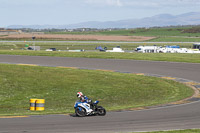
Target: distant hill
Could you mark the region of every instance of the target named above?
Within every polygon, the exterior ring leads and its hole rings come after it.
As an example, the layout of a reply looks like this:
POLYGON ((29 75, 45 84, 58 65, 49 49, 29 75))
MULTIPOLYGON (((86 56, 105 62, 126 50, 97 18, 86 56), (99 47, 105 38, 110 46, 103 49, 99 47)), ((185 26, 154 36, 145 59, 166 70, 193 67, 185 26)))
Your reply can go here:
POLYGON ((141 19, 131 19, 115 21, 104 21, 106 22, 92 21, 74 24, 64 25, 11 25, 6 28, 23 28, 42 29, 50 29, 54 28, 59 29, 66 29, 85 28, 129 28, 148 27, 152 27, 159 26, 159 27, 163 26, 167 26, 186 25, 199 25, 200 23, 200 12, 189 12, 191 13, 187 13, 179 15, 163 14, 155 15, 157 16, 148 17, 141 19))

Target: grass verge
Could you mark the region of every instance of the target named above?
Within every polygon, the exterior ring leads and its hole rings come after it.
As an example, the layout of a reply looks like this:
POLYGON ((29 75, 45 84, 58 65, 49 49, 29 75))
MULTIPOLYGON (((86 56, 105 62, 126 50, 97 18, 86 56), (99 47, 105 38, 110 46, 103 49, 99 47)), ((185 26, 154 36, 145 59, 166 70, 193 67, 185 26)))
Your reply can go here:
POLYGON ((118 53, 100 52, 61 52, 55 51, 55 52, 37 51, 26 51, 18 50, 10 51, 6 50, 2 50, 1 49, 0 54, 15 55, 19 55, 38 56, 47 56, 66 57, 75 57, 90 58, 94 58, 113 59, 124 59, 137 60, 141 60, 160 61, 179 62, 196 63, 200 63, 199 57, 200 59, 200 54, 191 54, 185 53, 187 54, 173 53, 118 53))
POLYGON ((128 74, 113 72, 106 72, 102 71, 88 70, 64 68, 49 67, 31 66, 25 66, 4 64, 0 64, 0 115, 20 115, 43 114, 68 113, 74 112, 73 106, 75 101, 77 100, 76 95, 77 91, 81 91, 85 94, 90 98, 94 100, 100 100, 100 105, 104 106, 108 110, 116 110, 161 104, 179 100, 183 99, 192 95, 194 90, 180 83, 173 81, 154 77, 140 76, 133 74, 128 74), (41 112, 35 112, 29 110, 29 98, 41 98, 46 100, 45 107, 45 111, 41 112))
POLYGON ((143 132, 146 133, 200 133, 200 129, 189 129, 187 130, 181 130, 167 131, 163 131, 149 132, 143 132))

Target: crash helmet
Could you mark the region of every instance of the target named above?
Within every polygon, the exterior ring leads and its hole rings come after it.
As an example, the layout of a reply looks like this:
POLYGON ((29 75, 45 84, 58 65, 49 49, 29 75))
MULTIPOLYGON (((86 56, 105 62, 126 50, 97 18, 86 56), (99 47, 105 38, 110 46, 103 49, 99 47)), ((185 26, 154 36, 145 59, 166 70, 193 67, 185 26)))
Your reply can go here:
POLYGON ((79 98, 83 96, 83 93, 82 92, 78 92, 77 95, 78 99, 79 98))

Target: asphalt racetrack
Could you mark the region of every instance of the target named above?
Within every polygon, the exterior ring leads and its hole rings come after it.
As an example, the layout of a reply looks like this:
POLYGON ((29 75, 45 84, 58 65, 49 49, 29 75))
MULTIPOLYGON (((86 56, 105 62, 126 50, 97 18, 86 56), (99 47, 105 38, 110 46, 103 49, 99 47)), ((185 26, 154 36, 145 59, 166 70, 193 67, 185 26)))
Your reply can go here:
MULTIPOLYGON (((161 107, 148 109, 144 110, 134 111, 112 112, 108 112, 106 116, 100 117, 102 116, 88 117, 80 118, 67 115, 57 115, 35 116, 24 117, 14 118, 0 118, 0 133, 49 133, 82 132, 88 133, 115 132, 124 132, 147 131, 167 130, 178 129, 183 129, 200 128, 200 101, 196 101, 191 103, 178 105, 161 107)), ((198 82, 200 82, 200 64, 190 63, 180 63, 162 62, 146 61, 124 60, 100 59, 78 58, 47 57, 37 56, 22 56, 4 55, 0 55, 0 63, 21 64, 35 64, 43 66, 58 66, 75 67, 93 69, 100 69, 113 70, 123 72, 144 73, 151 74, 155 74, 186 79, 198 82)))

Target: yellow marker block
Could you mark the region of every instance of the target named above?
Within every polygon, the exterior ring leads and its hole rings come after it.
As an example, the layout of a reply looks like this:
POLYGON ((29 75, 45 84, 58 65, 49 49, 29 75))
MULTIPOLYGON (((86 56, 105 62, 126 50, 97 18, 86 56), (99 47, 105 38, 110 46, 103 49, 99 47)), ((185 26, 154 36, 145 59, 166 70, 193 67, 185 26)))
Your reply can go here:
POLYGON ((177 78, 169 77, 162 77, 160 78, 172 80, 177 78))
POLYGON ((36 111, 43 111, 44 109, 44 107, 45 99, 37 99, 36 102, 36 111))
POLYGON ((33 111, 35 110, 36 102, 37 99, 30 99, 30 110, 33 111))
POLYGON ((39 65, 33 64, 18 64, 16 65, 27 66, 37 66, 39 65))

